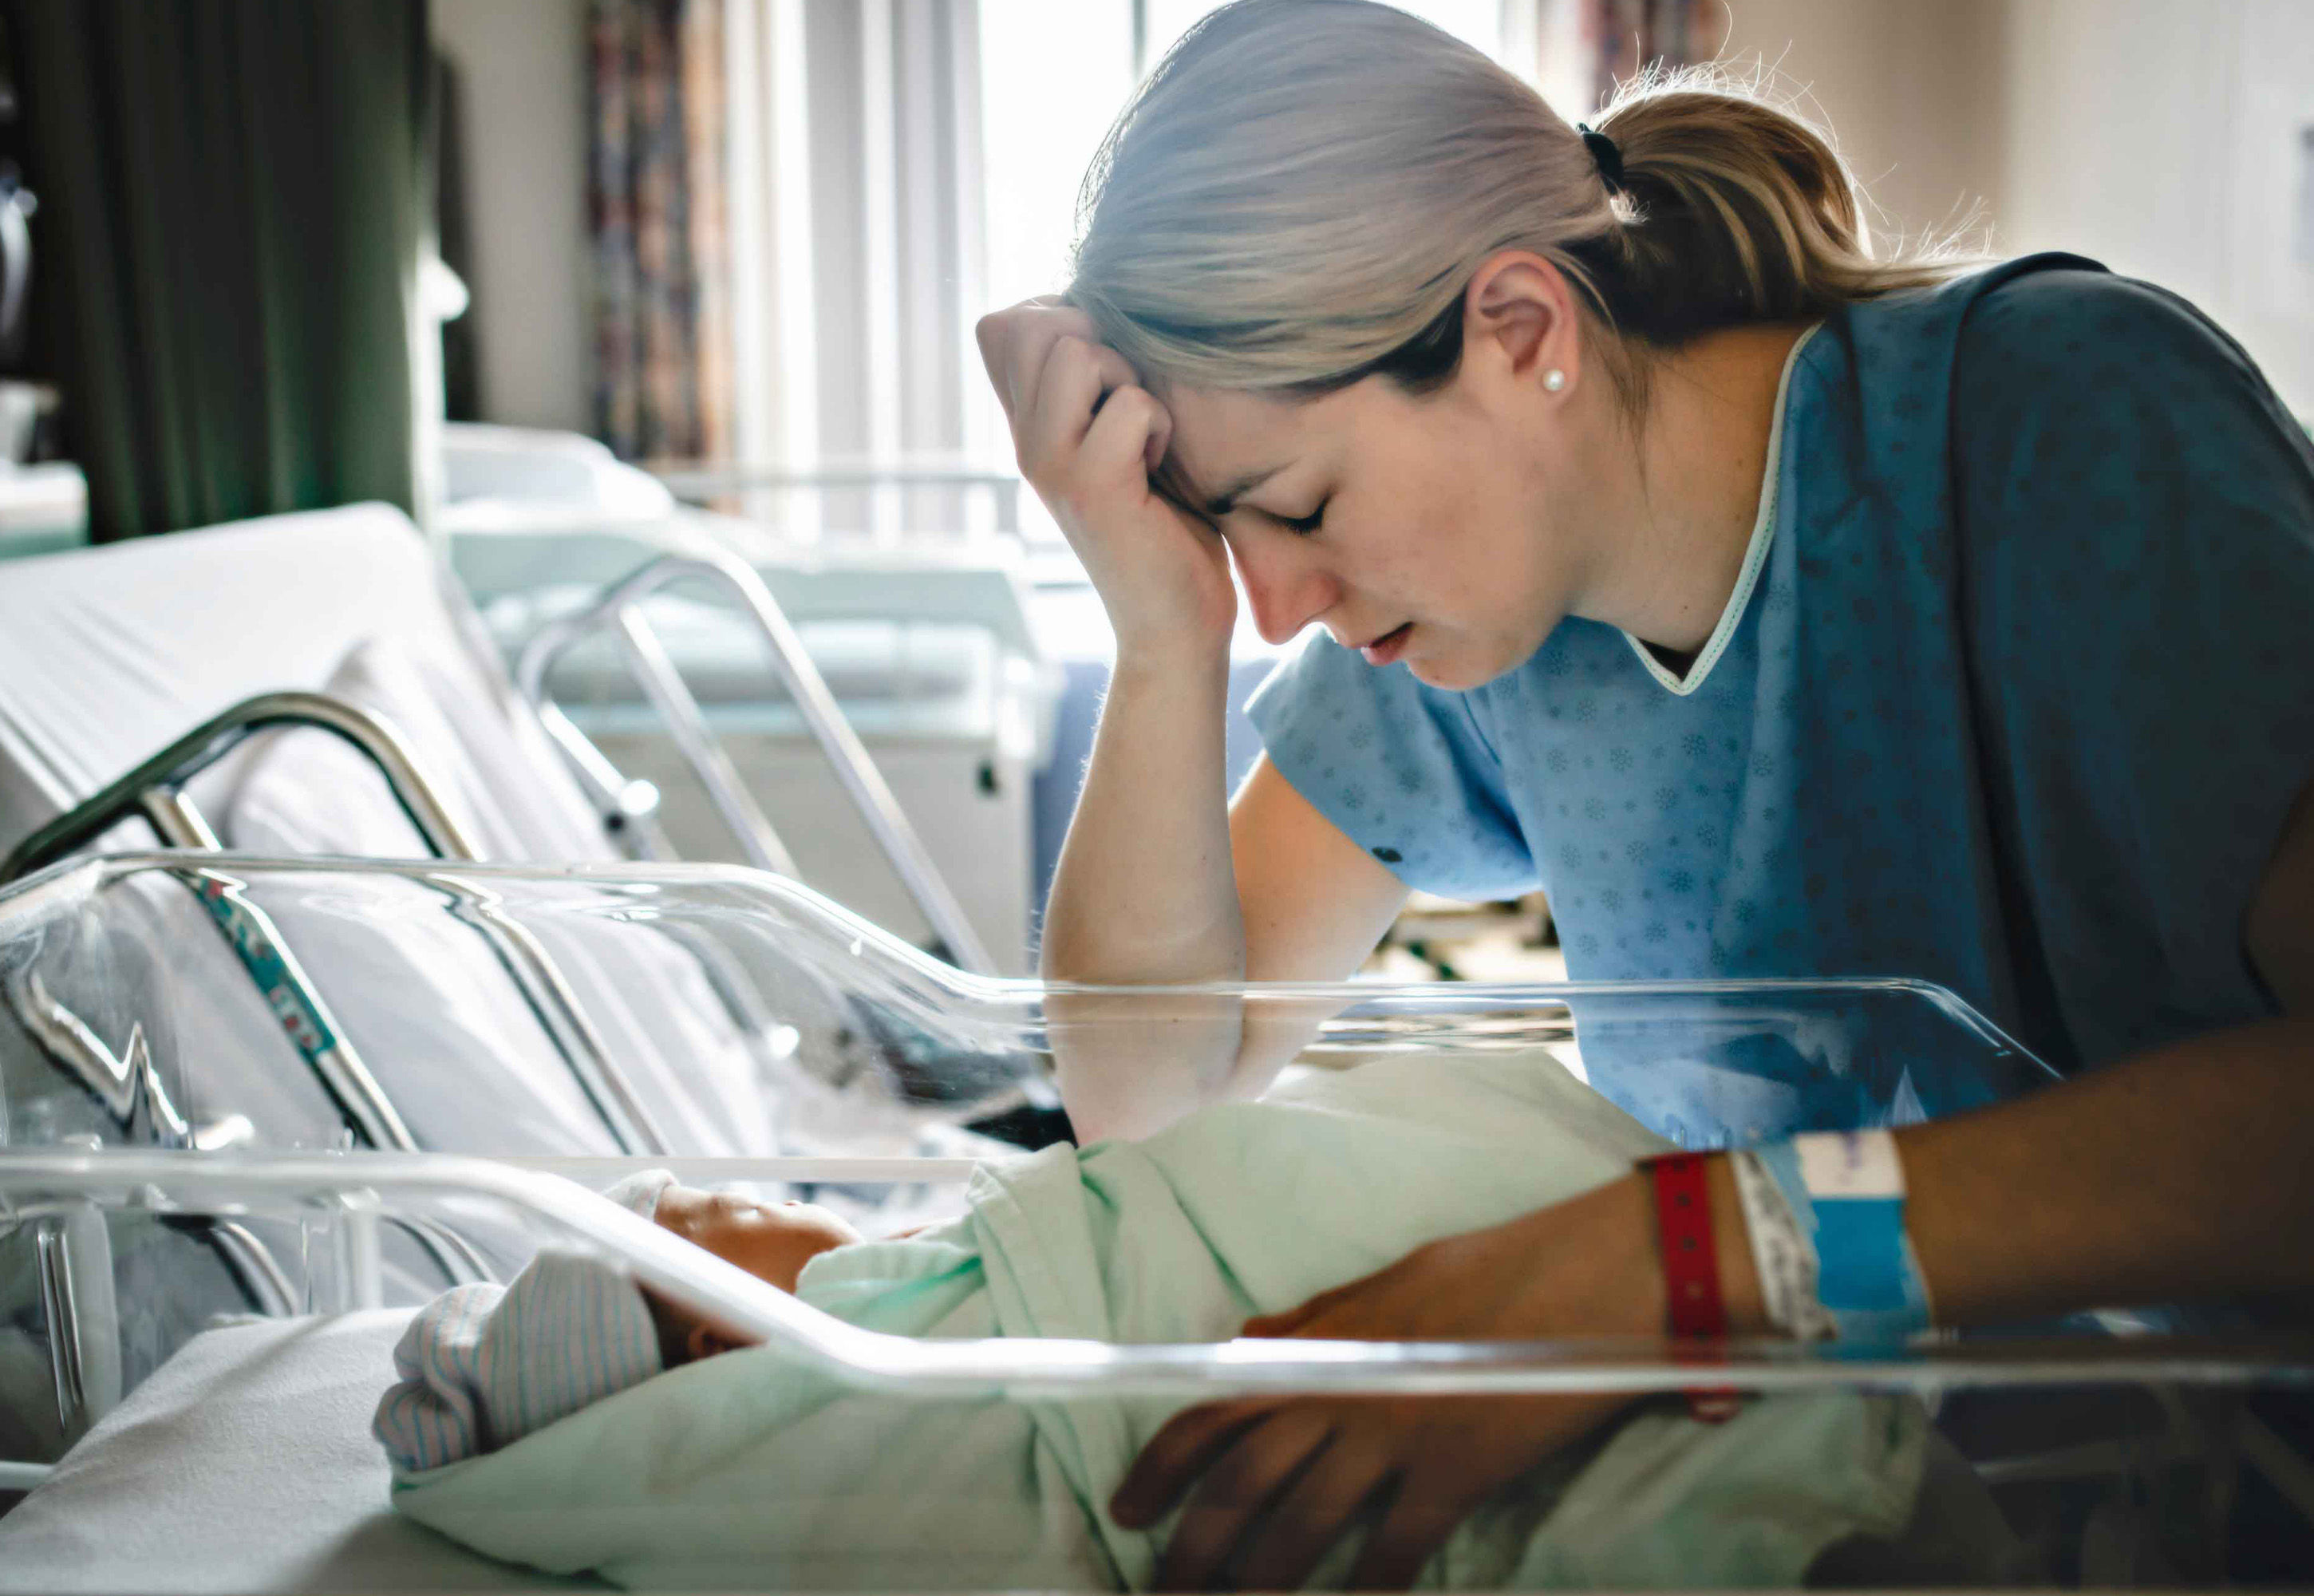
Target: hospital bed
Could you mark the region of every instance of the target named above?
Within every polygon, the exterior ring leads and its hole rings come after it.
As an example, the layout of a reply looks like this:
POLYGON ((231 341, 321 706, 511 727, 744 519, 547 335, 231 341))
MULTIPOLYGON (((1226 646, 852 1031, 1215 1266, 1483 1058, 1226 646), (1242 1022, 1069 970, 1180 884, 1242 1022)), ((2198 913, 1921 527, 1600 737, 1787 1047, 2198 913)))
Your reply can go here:
MULTIPOLYGON (((463 597, 403 517, 378 506, 244 524, 13 567, 0 604, 0 880, 97 843, 160 842, 309 854, 606 862, 622 852, 538 715, 513 691, 463 597)), ((587 949, 558 949, 552 926, 535 932, 498 916, 486 893, 465 892, 459 913, 487 931, 487 953, 529 1012, 547 1017, 564 1070, 580 1083, 579 1125, 491 1113, 491 1151, 768 1151, 753 1083, 722 1092, 702 1084, 742 1079, 768 1044, 750 993, 711 957, 606 973, 588 967, 587 949)), ((363 1038, 411 1035, 403 990, 362 983, 323 1001, 300 974, 304 959, 330 950, 332 926, 284 926, 220 892, 199 936, 236 950, 237 980, 287 994, 333 1098, 355 1107, 347 1131, 368 1148, 438 1147, 451 1094, 428 1093, 401 1114, 381 1108, 368 1079, 363 1038)), ((808 693, 817 680, 762 585, 725 560, 707 568, 739 590, 794 681, 808 693)), ((463 974, 434 1001, 468 1027, 503 1023, 462 1001, 481 977, 463 974)), ((1051 1089, 1031 1080, 1002 1111, 1051 1119, 1051 1089)), ((864 1053, 888 1045, 854 1014, 852 1046, 864 1053)), ((859 760, 838 715, 825 711, 838 754, 859 760)), ((884 793, 881 815, 896 845, 911 840, 884 793)), ((869 767, 852 773, 867 798, 879 793, 869 767)), ((916 848, 920 877, 940 884, 916 848)))
POLYGON ((645 473, 574 435, 455 424, 445 429, 446 501, 436 521, 448 560, 531 698, 578 761, 573 769, 599 797, 609 774, 618 798, 656 799, 646 818, 605 800, 628 852, 763 863, 805 877, 878 921, 977 966, 1023 974, 1032 915, 1033 787, 1046 762, 1061 683, 1029 621, 1015 476, 931 465, 645 473), (731 571, 698 569, 736 557, 784 617, 873 761, 827 757, 831 719, 792 685, 751 598, 731 571), (924 906, 937 898, 848 773, 873 766, 935 857, 981 957, 924 906), (855 498, 867 506, 903 498, 938 519, 905 535, 820 525, 855 498), (614 600, 614 591, 656 559, 656 576, 614 600), (676 703, 658 683, 671 667, 691 701, 676 703), (639 620, 656 639, 632 637, 639 620))
MULTIPOLYGON (((0 1007, 65 1091, 48 1094, 19 1077, 0 1088, 0 1142, 145 1145, 222 1155, 269 1146, 407 1150, 428 1147, 547 1156, 795 1154, 839 1144, 855 1177, 862 1156, 954 1157, 1003 1150, 964 1124, 1052 1097, 1042 1079, 983 1071, 970 1053, 941 1056, 876 993, 829 982, 806 959, 751 974, 738 952, 669 918, 647 948, 620 945, 608 965, 565 924, 516 914, 500 888, 466 874, 487 839, 502 852, 541 845, 521 806, 536 802, 575 855, 606 852, 541 734, 487 669, 448 680, 377 667, 371 651, 385 641, 426 651, 445 672, 473 666, 473 654, 441 643, 455 608, 433 603, 408 529, 370 517, 368 525, 251 528, 146 550, 116 563, 163 593, 152 563, 228 554, 331 559, 342 579, 349 553, 371 561, 366 618, 383 631, 354 640, 352 696, 282 691, 233 703, 22 838, 0 865, 1 879, 78 852, 133 816, 181 850, 213 851, 225 827, 307 845, 437 856, 417 901, 441 905, 446 923, 421 930, 405 904, 374 906, 393 932, 366 946, 338 891, 283 902, 243 875, 172 873, 177 887, 114 898, 118 929, 41 943, 66 961, 7 959, 0 1007), (283 1057, 202 1086, 165 1063, 172 1033, 235 1062, 283 1057), (158 971, 189 996, 107 1024, 106 1008, 158 971), (420 744, 358 698, 431 735, 420 744), (75 968, 93 981, 75 996, 75 968)), ((129 1248, 117 1295, 110 1248, 85 1212, 53 1235, 5 1227, 29 1248, 17 1283, 42 1304, 53 1395, 4 1405, 11 1421, 53 1411, 56 1439, 102 1412, 151 1365, 134 1352, 184 1319, 129 1248)), ((490 1227, 389 1225, 375 1278, 444 1283, 505 1273, 509 1245, 490 1227)), ((296 1280, 308 1242, 288 1255, 238 1221, 200 1224, 198 1248, 246 1306, 276 1310, 314 1298, 296 1280)), ((19 773, 47 777, 31 803, 87 780, 38 755, 84 729, 26 693, 3 725, 19 773)), ((137 659, 128 683, 216 694, 216 660, 196 648, 180 675, 137 659)), ((94 617, 71 602, 87 585, 42 592, 37 581, 13 595, 66 638, 94 617)), ((923 1180, 823 1192, 861 1215, 906 1216, 923 1180)), ((804 893, 853 939, 877 932, 804 893)), ((138 613, 133 580, 127 604, 102 606, 109 621, 138 613)), ((301 639, 280 640, 295 680, 301 639)))
MULTIPOLYGON (((996 535, 833 535, 800 542, 763 525, 680 503, 662 481, 616 460, 597 442, 564 432, 452 423, 443 429, 442 500, 433 524, 448 561, 509 667, 543 627, 561 624, 649 560, 679 554, 743 560, 772 599, 871 759, 829 754, 832 720, 789 686, 745 595, 715 570, 664 583, 638 611, 688 684, 710 736, 674 725, 634 671, 620 623, 573 642, 530 687, 551 723, 584 733, 595 754, 573 769, 584 785, 614 765, 623 776, 603 810, 617 848, 693 858, 784 859, 826 891, 908 936, 985 967, 1024 972, 1039 868, 1057 848, 1055 780, 1045 775, 1062 685, 1029 621, 1017 529, 1018 479, 926 468, 693 474, 684 490, 773 512, 866 489, 970 490, 994 510, 996 535), (702 740, 771 809, 733 832, 729 802, 698 779, 702 740), (906 848, 852 776, 865 768, 883 780, 923 846, 906 848), (928 876, 915 852, 938 861, 928 876)), ((84 544, 76 509, 66 535, 51 536, 9 508, 9 493, 38 472, 0 480, 0 562, 84 544)), ((320 614, 358 590, 311 588, 320 614)), ((180 718, 146 727, 151 746, 184 728, 180 718)), ((232 580, 211 560, 207 583, 232 580)))
POLYGON ((1029 938, 1029 780, 1042 757, 1044 692, 1016 586, 1003 563, 946 550, 816 551, 772 563, 740 560, 701 523, 598 556, 615 574, 599 589, 567 576, 596 537, 494 535, 453 542, 451 559, 513 661, 516 682, 631 856, 732 860, 810 879, 971 968, 1022 973, 1029 938))
MULTIPOLYGON (((0 849, 21 839, 194 727, 256 694, 284 690, 320 693, 387 719, 421 752, 480 854, 500 859, 600 860, 623 856, 620 823, 640 820, 630 784, 589 791, 584 741, 543 695, 542 665, 535 703, 517 693, 466 595, 404 516, 384 506, 266 519, 8 565, 0 604, 0 849)), ((640 589, 707 583, 731 602, 749 652, 741 667, 755 681, 781 681, 839 779, 839 801, 853 806, 933 939, 976 968, 996 961, 848 722, 776 600, 753 568, 703 538, 680 547, 600 534, 580 548, 626 581, 556 630, 567 639, 587 619, 616 630, 631 654, 649 648, 662 669, 649 681, 664 706, 684 703, 684 748, 710 765, 719 751, 682 682, 668 680, 640 589)), ((336 750, 276 758, 269 737, 220 758, 188 789, 225 842, 284 851, 410 855, 418 842, 392 804, 345 799, 349 789, 375 798, 375 780, 336 750)))

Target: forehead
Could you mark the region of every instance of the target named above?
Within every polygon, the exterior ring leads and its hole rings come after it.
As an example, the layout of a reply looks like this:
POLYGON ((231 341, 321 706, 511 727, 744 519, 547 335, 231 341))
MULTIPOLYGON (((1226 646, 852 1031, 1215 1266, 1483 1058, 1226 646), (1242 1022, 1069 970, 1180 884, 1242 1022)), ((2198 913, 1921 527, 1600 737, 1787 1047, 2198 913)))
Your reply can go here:
POLYGON ((1246 476, 1298 463, 1331 436, 1338 436, 1347 418, 1344 404, 1356 392, 1354 388, 1312 399, 1284 397, 1243 391, 1170 385, 1157 394, 1174 424, 1166 463, 1200 503, 1207 502, 1246 476))

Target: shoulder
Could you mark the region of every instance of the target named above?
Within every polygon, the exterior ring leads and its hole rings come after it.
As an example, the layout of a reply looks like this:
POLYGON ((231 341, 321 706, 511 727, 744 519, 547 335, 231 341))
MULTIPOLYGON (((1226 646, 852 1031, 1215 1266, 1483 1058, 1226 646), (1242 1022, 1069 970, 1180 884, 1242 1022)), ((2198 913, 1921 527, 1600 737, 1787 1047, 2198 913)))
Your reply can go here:
POLYGON ((2221 657, 2234 644, 2279 647, 2314 604, 2314 447, 2242 348, 2187 301, 2158 287, 2099 271, 2051 269, 1992 287, 1972 305, 1957 346, 1950 417, 1956 532, 1984 614, 2007 613, 2018 626, 2012 664, 2071 691, 2082 675, 2071 666, 2126 653, 2128 670, 2106 672, 2106 680, 2139 679, 2156 668, 2157 638, 2177 661, 2195 656, 2201 682, 2222 677, 2221 657))
POLYGON ((2204 520, 2225 507, 2291 534, 2304 514, 2310 455, 2307 438, 2243 348, 2187 300, 2153 285, 2092 269, 2052 269, 2027 272, 1988 287, 1973 301, 1958 333, 1952 388, 1951 436, 1956 475, 1966 508, 2029 504, 2115 524, 2135 519, 2204 520))
POLYGON ((2183 375, 2259 384, 2255 366, 2240 347, 2189 302, 2165 288, 2083 264, 2055 265, 2009 274, 1970 297, 1955 348, 1956 383, 1996 385, 1992 394, 2031 395, 2037 376, 2074 393, 2175 383, 2183 375))

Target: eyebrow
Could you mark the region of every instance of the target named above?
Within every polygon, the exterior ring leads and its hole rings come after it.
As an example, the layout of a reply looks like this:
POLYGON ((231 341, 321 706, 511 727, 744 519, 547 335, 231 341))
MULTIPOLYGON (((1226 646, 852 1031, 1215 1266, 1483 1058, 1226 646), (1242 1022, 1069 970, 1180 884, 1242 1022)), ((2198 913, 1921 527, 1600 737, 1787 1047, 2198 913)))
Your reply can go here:
POLYGON ((1217 519, 1230 514, 1235 507, 1238 500, 1282 471, 1283 463, 1264 470, 1244 474, 1232 482, 1217 496, 1208 500, 1205 507, 1206 513, 1217 519))

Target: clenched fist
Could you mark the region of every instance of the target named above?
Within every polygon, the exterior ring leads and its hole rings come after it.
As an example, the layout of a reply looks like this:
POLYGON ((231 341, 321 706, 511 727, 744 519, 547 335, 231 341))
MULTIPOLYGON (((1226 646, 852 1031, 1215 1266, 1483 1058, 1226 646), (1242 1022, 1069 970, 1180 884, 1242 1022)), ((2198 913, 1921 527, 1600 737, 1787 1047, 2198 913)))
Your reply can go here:
POLYGON ((1205 656, 1227 648, 1237 604, 1225 548, 1214 528, 1155 484, 1171 438, 1172 419, 1123 356, 1099 342, 1089 316, 1052 298, 1038 298, 982 318, 976 331, 988 375, 1008 418, 1020 468, 1077 551, 1105 605, 1117 636, 1120 657, 1205 656))

